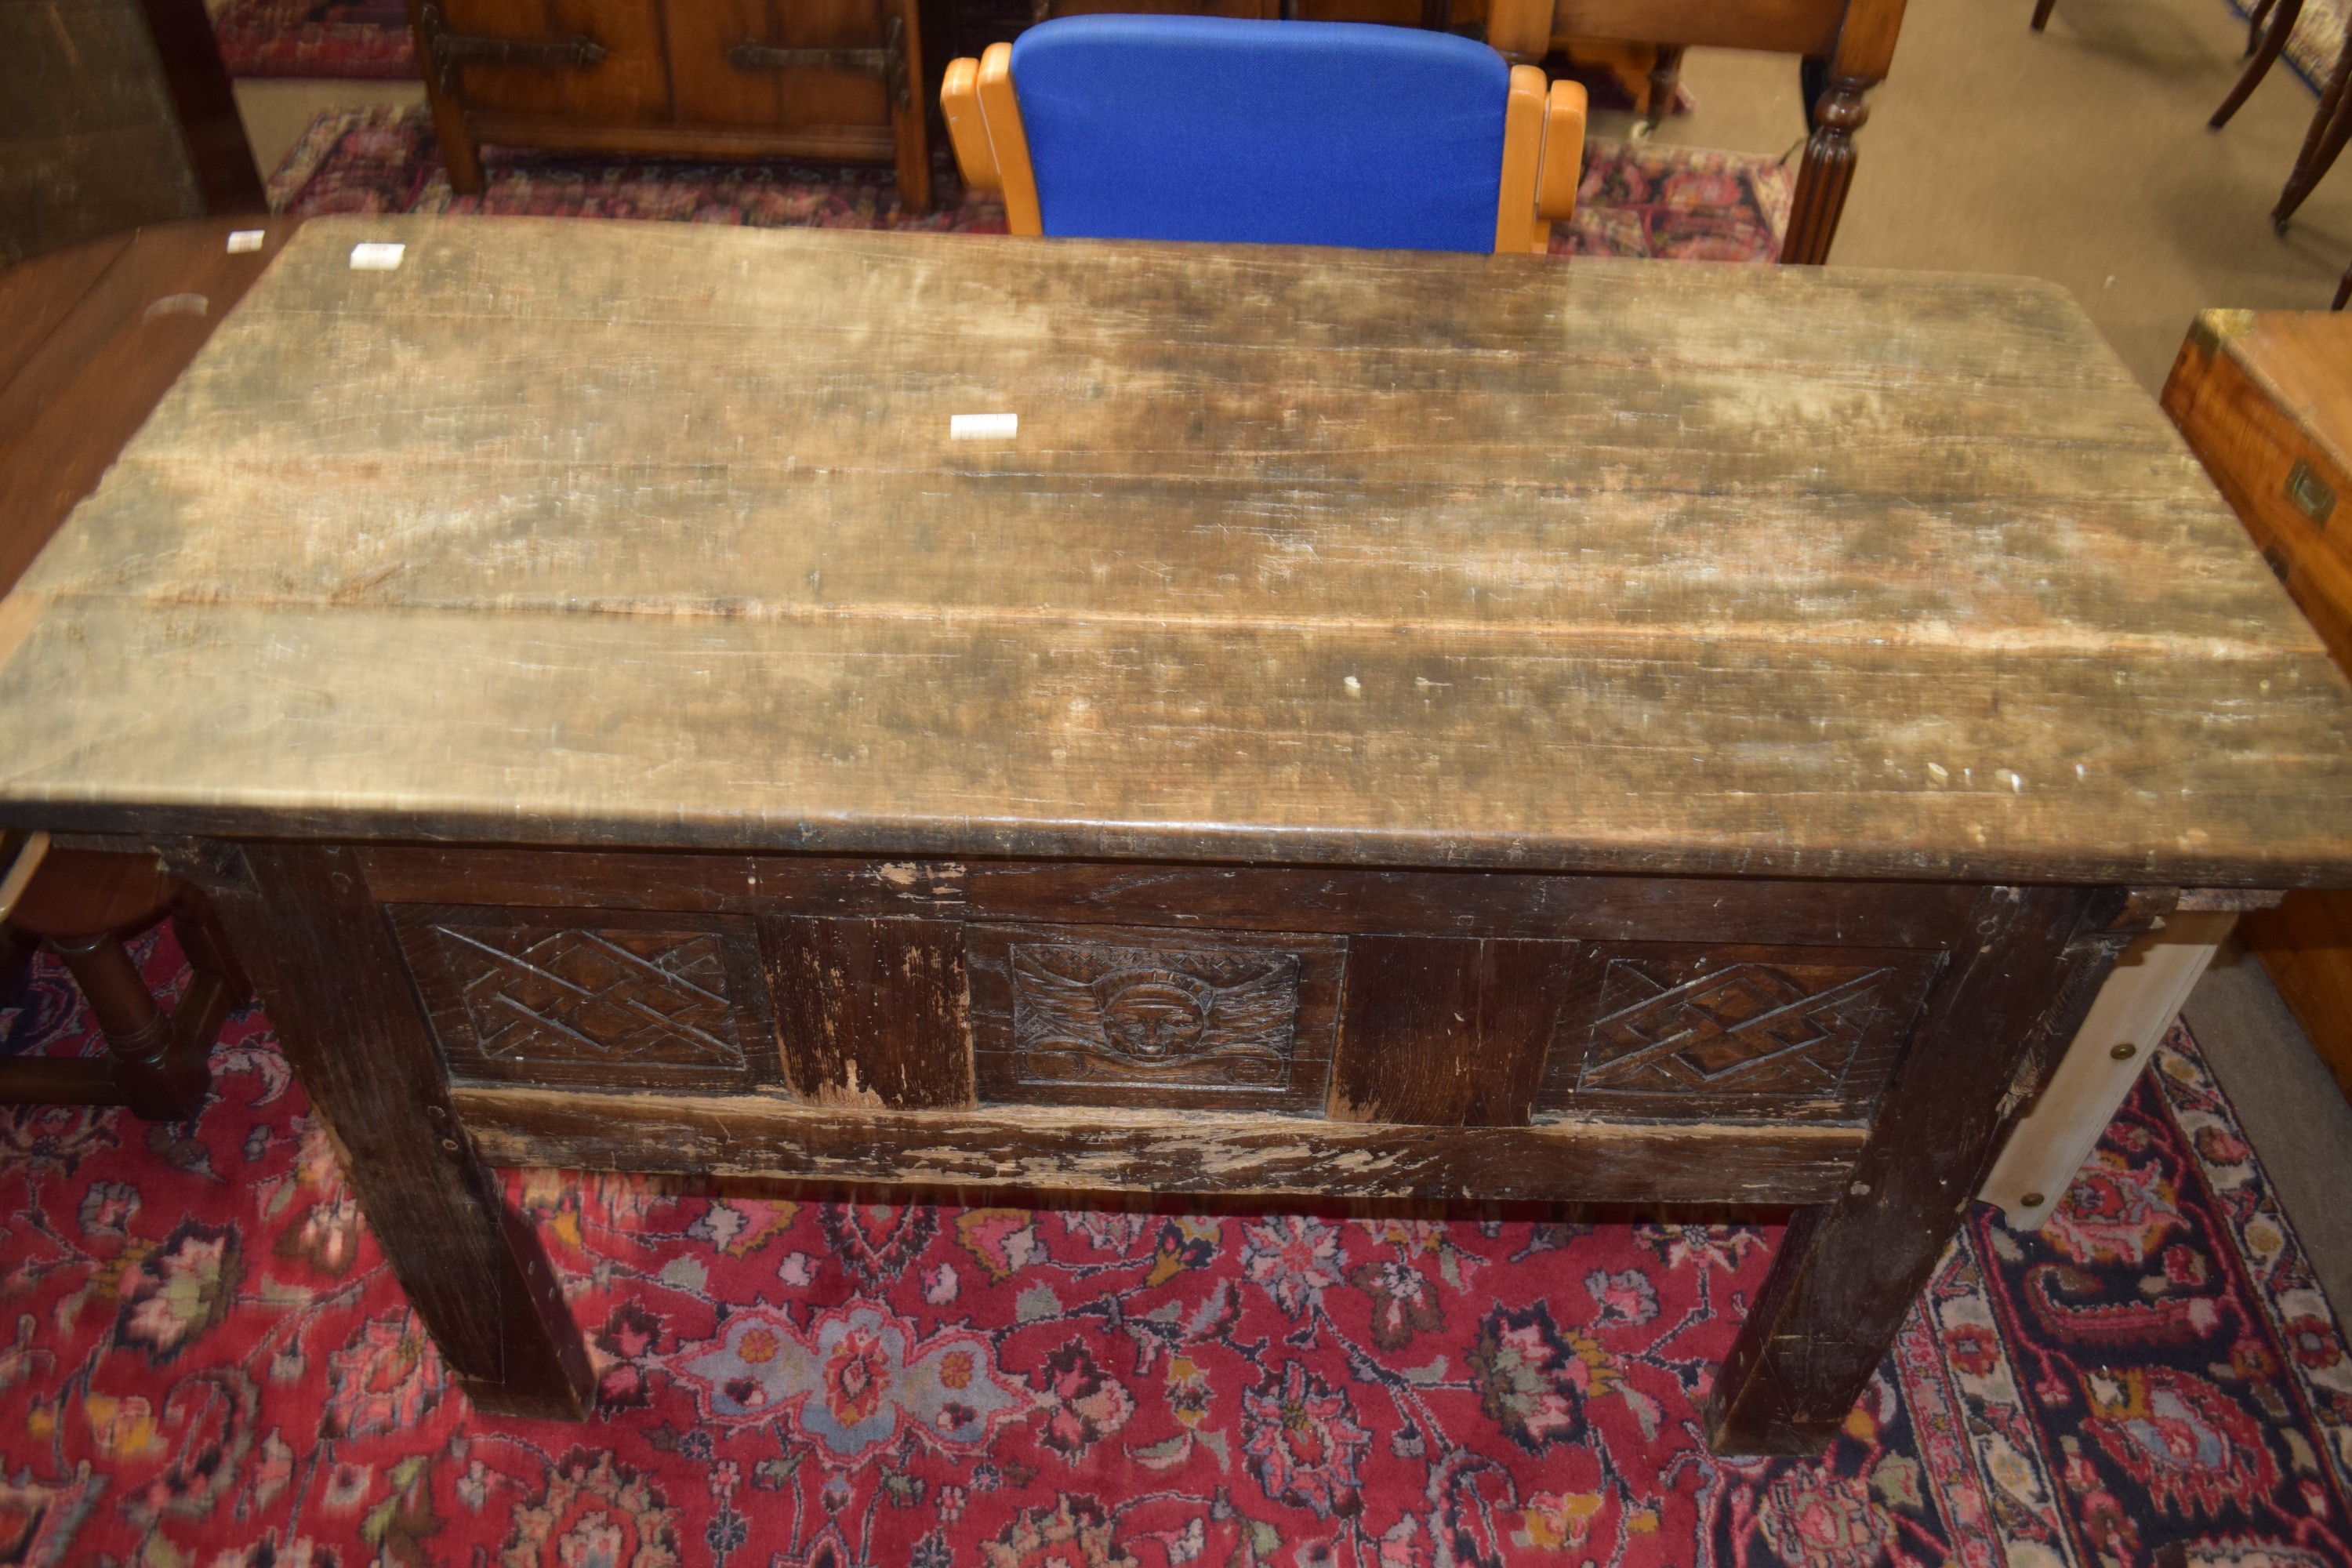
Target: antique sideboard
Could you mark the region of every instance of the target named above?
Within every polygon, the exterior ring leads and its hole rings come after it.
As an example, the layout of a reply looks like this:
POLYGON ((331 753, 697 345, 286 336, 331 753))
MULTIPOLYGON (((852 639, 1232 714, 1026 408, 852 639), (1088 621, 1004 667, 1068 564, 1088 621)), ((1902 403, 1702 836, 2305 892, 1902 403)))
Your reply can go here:
POLYGON ((2059 289, 2013 279, 491 219, 361 218, 306 225, 0 608, 0 821, 151 846, 211 892, 398 1276, 462 1384, 487 1411, 578 1415, 591 1394, 584 1350, 540 1247, 488 1173, 493 1163, 746 1173, 831 1183, 1353 1199, 1522 1198, 1791 1206, 1796 1215, 1715 1390, 1709 1431, 1726 1452, 1813 1451, 1834 1433, 2118 950, 2176 910, 2252 889, 2352 885, 2352 692, 2158 412, 2059 289))

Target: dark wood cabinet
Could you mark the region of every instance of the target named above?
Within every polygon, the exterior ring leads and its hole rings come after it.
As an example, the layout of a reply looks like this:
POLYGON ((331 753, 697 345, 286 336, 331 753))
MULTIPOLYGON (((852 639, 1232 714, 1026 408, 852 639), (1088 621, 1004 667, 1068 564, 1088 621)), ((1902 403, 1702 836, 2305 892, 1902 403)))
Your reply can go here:
POLYGON ((919 5, 911 0, 411 0, 411 17, 452 185, 463 193, 481 189, 480 144, 678 156, 895 163, 902 209, 928 211, 931 199, 919 5))

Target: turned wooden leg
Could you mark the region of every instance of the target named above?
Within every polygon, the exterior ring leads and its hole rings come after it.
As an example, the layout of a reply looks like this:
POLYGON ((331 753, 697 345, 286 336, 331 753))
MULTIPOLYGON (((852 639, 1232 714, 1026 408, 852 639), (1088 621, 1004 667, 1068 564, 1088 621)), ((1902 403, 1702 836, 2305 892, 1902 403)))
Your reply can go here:
POLYGON ((1645 135, 1653 132, 1672 110, 1678 88, 1679 72, 1685 51, 1684 47, 1677 45, 1660 45, 1648 79, 1648 90, 1643 116, 1638 123, 1637 135, 1645 135))
POLYGON ((2222 128, 2247 100, 2275 62, 2296 25, 2305 0, 2265 0, 2265 9, 2275 7, 2274 24, 2250 40, 2251 58, 2232 89, 2210 119, 2209 125, 2216 129, 2222 128))
POLYGON ((1832 1204, 1799 1211, 1711 1394, 1706 1419, 1711 1445, 1724 1455, 1819 1455, 1839 1431, 1979 1190, 2007 1118, 2038 1080, 2041 1055, 2072 1038, 2131 931, 2114 929, 2121 898, 2077 889, 1988 888, 1977 904, 1978 950, 1957 956, 1895 1076, 1844 1194, 1832 1204))
POLYGON ((2352 134, 2352 36, 2347 36, 2332 72, 2293 170, 2272 215, 2274 226, 2283 233, 2292 216, 2328 171, 2352 134))
POLYGON ((2352 266, 2347 266, 2335 295, 2331 308, 2336 310, 2343 310, 2352 300, 2352 266))
POLYGON ((1852 182, 1855 160, 1853 135, 1869 117, 1863 95, 1875 83, 1868 79, 1829 76, 1811 109, 1813 128, 1807 142, 1792 201, 1790 221, 1780 258, 1783 264, 1820 265, 1826 260, 1852 182))
POLYGON ((112 1079, 122 1103, 141 1118, 179 1121, 200 1111, 209 1079, 204 1057, 173 1049, 175 1038, 173 1016, 160 1009, 119 937, 108 932, 91 936, 50 939, 50 943, 75 979, 101 1030, 111 1059, 112 1079))
POLYGON ((451 1105, 447 1077, 390 932, 351 854, 336 848, 277 843, 213 854, 202 868, 223 921, 249 962, 284 1049, 332 1135, 344 1170, 393 1269, 459 1382, 480 1409, 496 1415, 580 1419, 593 1405, 593 1379, 581 1334, 535 1234, 507 1205, 493 1174, 478 1162, 451 1105))
POLYGON ((2244 53, 2250 56, 2255 52, 2263 37, 2264 25, 2277 0, 2260 0, 2247 17, 2248 34, 2244 53))
POLYGON ((2044 30, 2048 20, 2054 7, 2054 0, 2037 0, 2032 17, 2031 26, 2032 30, 2038 32, 2044 30))

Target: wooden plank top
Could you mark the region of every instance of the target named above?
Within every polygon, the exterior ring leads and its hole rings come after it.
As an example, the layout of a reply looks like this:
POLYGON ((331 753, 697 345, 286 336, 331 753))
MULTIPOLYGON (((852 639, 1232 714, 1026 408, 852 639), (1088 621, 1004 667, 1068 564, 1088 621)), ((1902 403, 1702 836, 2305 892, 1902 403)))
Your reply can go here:
POLYGON ((1929 275, 490 219, 352 218, 306 225, 0 610, 0 820, 66 827, 606 844, 1798 875, 2352 885, 2352 694, 2171 429, 2062 290, 2036 282, 1929 275), (1011 440, 951 440, 951 415, 1016 413, 1011 440), (358 240, 405 242, 397 271, 351 270, 358 240))

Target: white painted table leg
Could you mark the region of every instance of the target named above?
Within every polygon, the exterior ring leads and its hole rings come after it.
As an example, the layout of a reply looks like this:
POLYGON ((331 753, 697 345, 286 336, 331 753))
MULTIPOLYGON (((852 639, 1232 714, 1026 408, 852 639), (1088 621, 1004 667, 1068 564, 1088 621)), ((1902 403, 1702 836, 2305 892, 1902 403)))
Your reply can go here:
POLYGON ((1979 1192, 1980 1199, 2000 1208, 2010 1227, 2036 1229, 2055 1207, 2238 918, 2231 911, 2188 911, 2168 915, 2166 926, 2137 940, 2120 959, 2032 1110, 2020 1121, 1979 1192))

